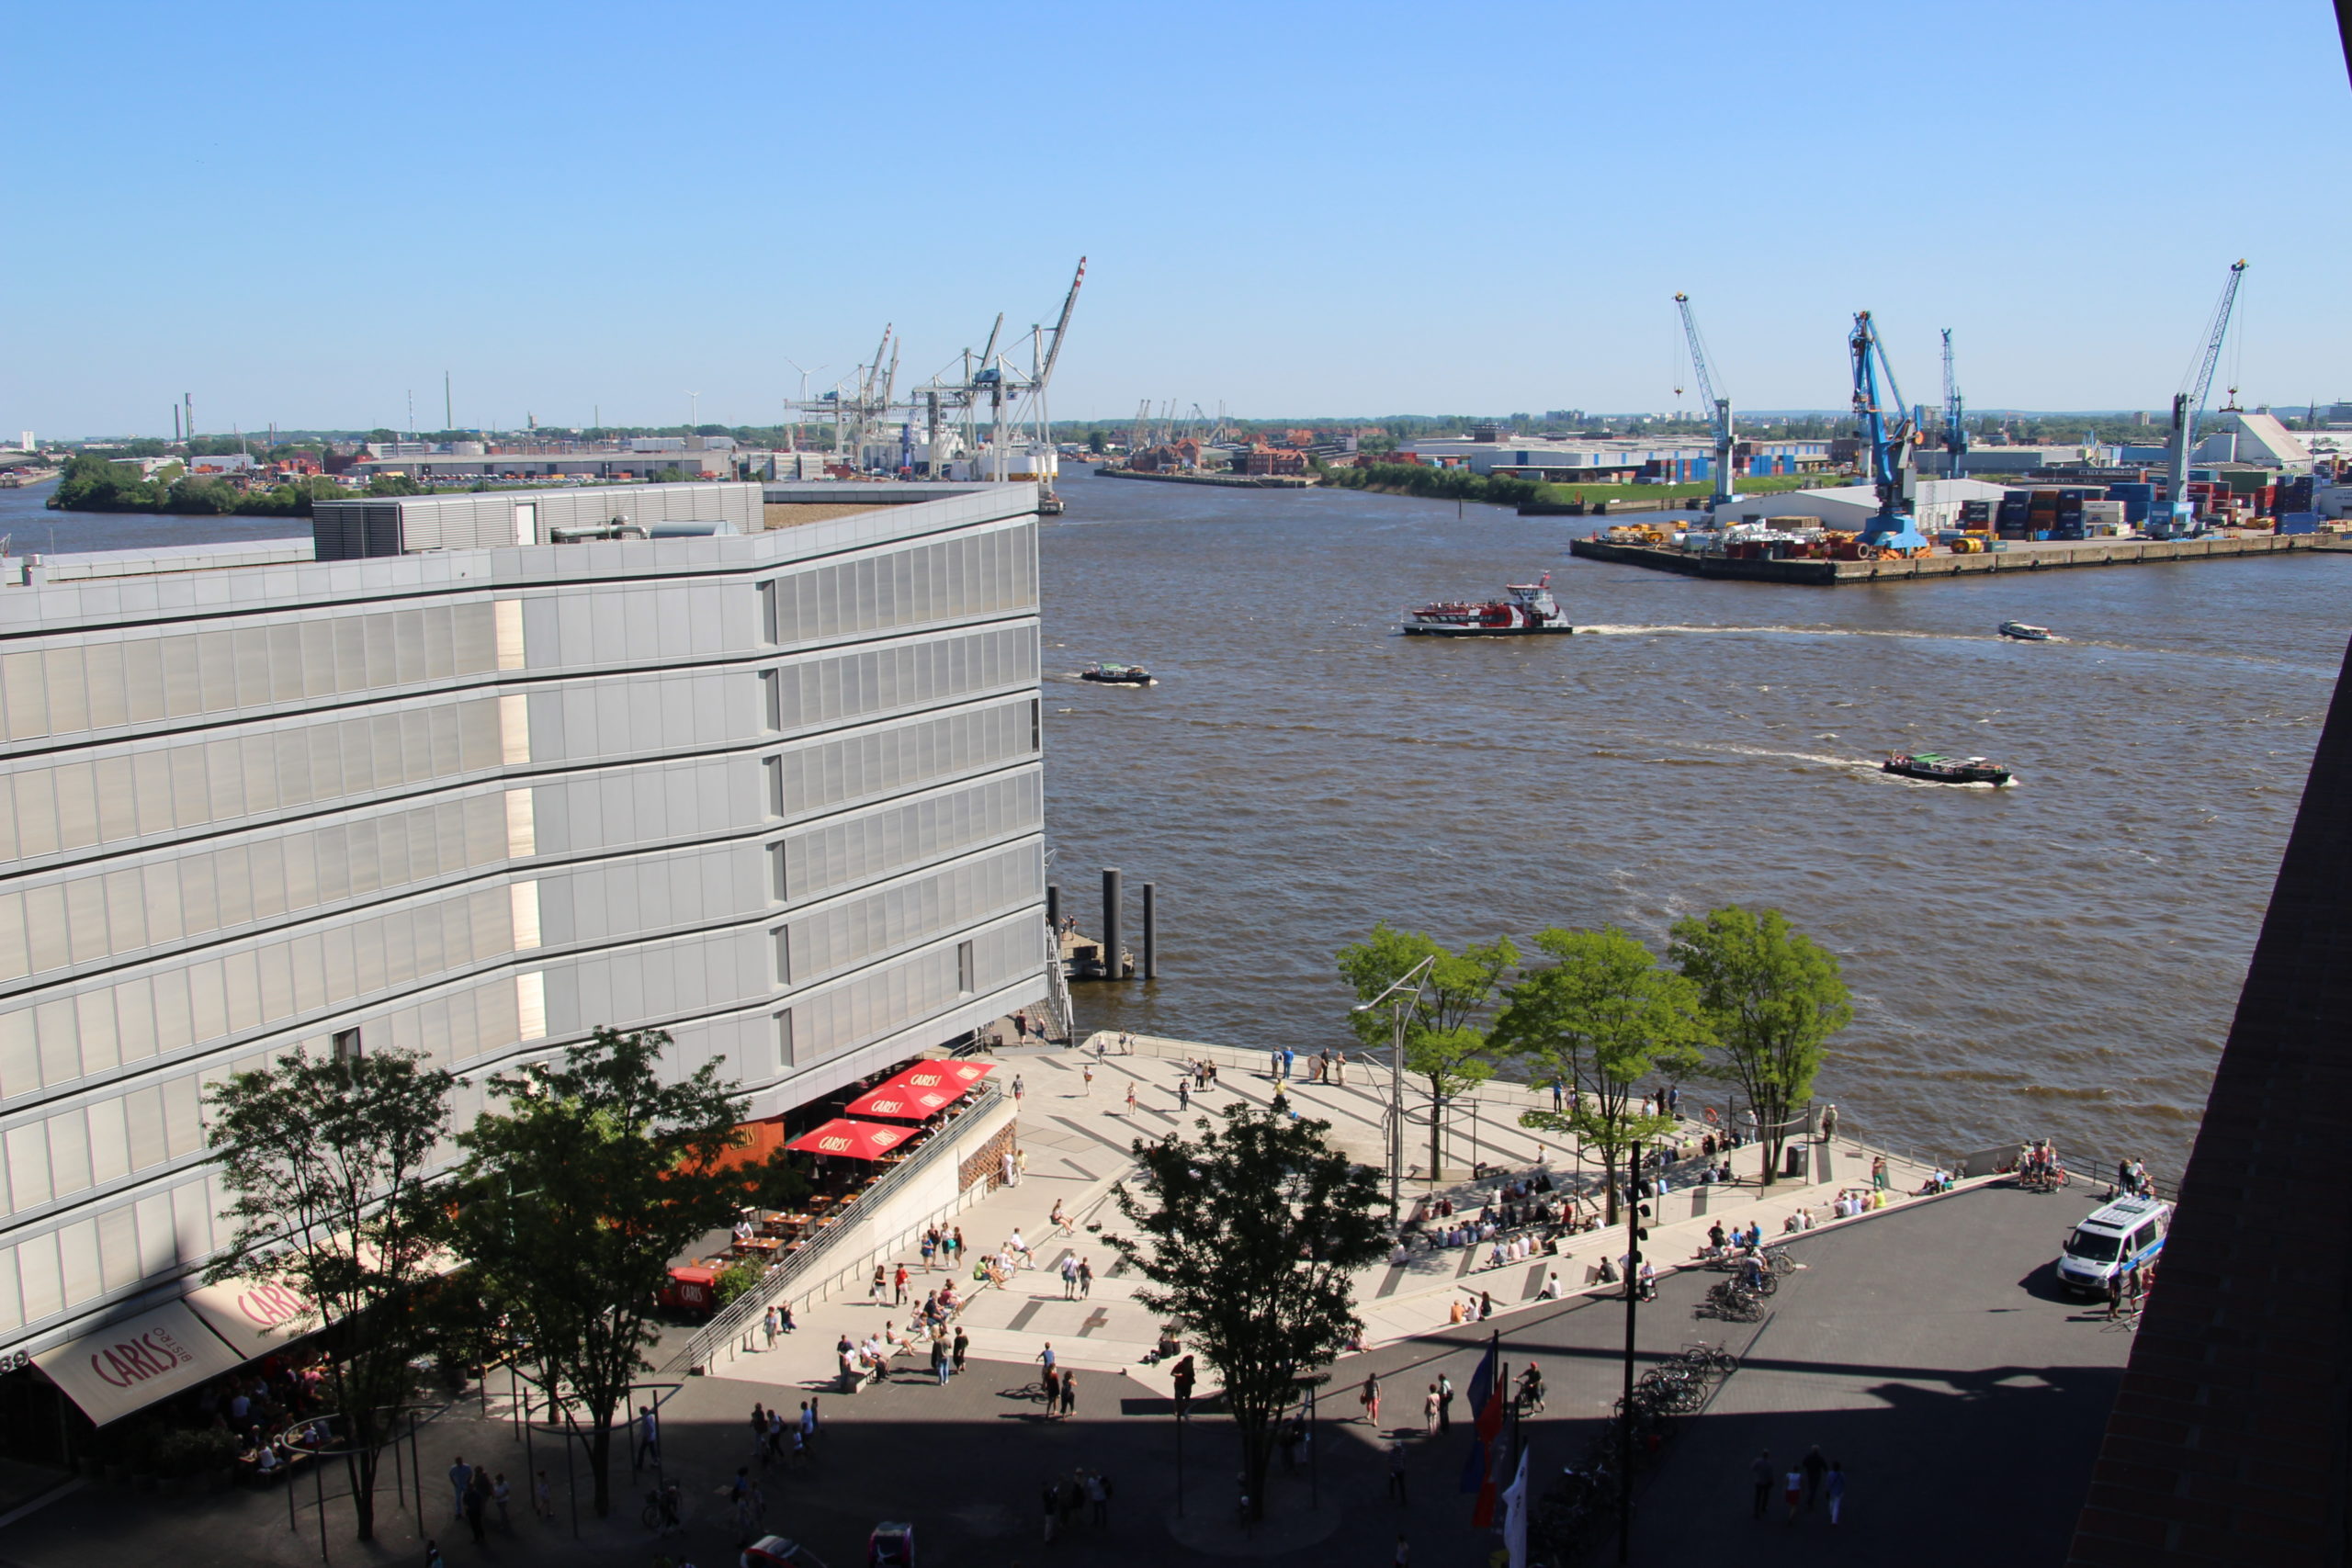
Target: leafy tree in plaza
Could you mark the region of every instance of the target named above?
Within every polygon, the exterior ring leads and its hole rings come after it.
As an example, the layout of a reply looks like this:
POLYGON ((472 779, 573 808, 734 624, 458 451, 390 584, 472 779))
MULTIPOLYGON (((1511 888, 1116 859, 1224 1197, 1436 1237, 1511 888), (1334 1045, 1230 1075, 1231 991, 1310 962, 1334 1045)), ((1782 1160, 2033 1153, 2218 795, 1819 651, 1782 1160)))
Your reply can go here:
POLYGON ((451 1074, 424 1066, 416 1053, 388 1050, 356 1056, 314 1057, 301 1051, 265 1067, 234 1074, 208 1090, 209 1140, 232 1201, 223 1215, 237 1226, 226 1253, 207 1270, 208 1281, 242 1280, 275 1296, 297 1330, 344 1323, 350 1328, 324 1364, 324 1397, 340 1417, 334 1436, 347 1448, 358 1540, 373 1539, 375 1483, 381 1452, 397 1436, 397 1408, 409 1397, 411 1360, 429 1337, 419 1300, 437 1273, 431 1260, 445 1231, 445 1217, 424 1177, 447 1122, 451 1074))
POLYGON ((1340 1352, 1357 1330, 1351 1273, 1384 1256, 1386 1245, 1378 1178, 1328 1142, 1329 1124, 1237 1103, 1223 1110, 1223 1127, 1201 1118, 1196 1140, 1136 1141, 1132 1148, 1138 1173, 1115 1190, 1118 1205, 1136 1234, 1104 1237, 1145 1281, 1136 1299, 1175 1324, 1182 1339, 1215 1371, 1241 1438, 1249 1497, 1262 1517, 1266 1474, 1283 1411, 1300 1397, 1301 1380, 1340 1352))
POLYGON ((1397 931, 1382 921, 1363 942, 1340 949, 1337 964, 1362 1003, 1369 1003, 1427 958, 1435 958, 1418 998, 1405 992, 1374 1010, 1350 1013, 1351 1027, 1367 1048, 1392 1049, 1396 1034, 1396 1007, 1406 1006, 1404 1070, 1419 1077, 1430 1100, 1430 1168, 1432 1175, 1442 1167, 1443 1107, 1452 1097, 1494 1076, 1487 1053, 1487 1036, 1476 1021, 1495 998, 1502 978, 1518 963, 1519 953, 1507 936, 1487 944, 1471 943, 1453 954, 1427 934, 1397 931))
POLYGON ((1792 1122, 1812 1094, 1828 1039, 1852 1021, 1852 1007, 1835 956, 1792 928, 1780 910, 1729 906, 1679 921, 1672 929, 1672 958, 1699 991, 1701 1006, 1718 1044, 1706 1074, 1744 1091, 1759 1122, 1764 1182, 1773 1182, 1792 1122))
POLYGON ((609 1459, 616 1418, 628 1419, 628 1398, 659 1328, 650 1318, 672 1259, 705 1234, 728 1223, 742 1190, 742 1173, 718 1168, 747 1103, 722 1085, 715 1060, 675 1083, 663 1083, 660 1062, 670 1035, 657 1029, 623 1034, 608 1028, 556 1058, 491 1078, 504 1108, 485 1112, 458 1141, 468 1156, 457 1232, 458 1251, 472 1263, 482 1295, 537 1361, 541 1383, 580 1408, 598 1516, 610 1512, 609 1459))
POLYGON ((1614 926, 1601 931, 1545 930, 1532 942, 1555 962, 1530 971, 1510 989, 1490 1037, 1495 1049, 1529 1059, 1531 1081, 1562 1081, 1574 1089, 1566 1111, 1532 1110, 1521 1115, 1521 1125, 1574 1136, 1600 1156, 1608 1194, 1608 1221, 1616 1221, 1617 1170, 1635 1144, 1654 1141, 1673 1128, 1672 1117, 1643 1111, 1641 1084, 1655 1074, 1679 1077, 1702 1065, 1701 1047, 1712 1039, 1692 982, 1660 964, 1646 945, 1614 926))

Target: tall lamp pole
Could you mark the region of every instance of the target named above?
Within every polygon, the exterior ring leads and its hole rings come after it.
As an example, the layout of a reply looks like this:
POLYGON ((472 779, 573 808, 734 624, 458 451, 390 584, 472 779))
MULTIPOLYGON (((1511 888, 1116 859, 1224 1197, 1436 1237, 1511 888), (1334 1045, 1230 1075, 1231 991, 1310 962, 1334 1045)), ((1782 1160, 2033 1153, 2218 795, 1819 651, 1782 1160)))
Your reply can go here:
POLYGON ((1641 1197, 1642 1145, 1637 1140, 1633 1144, 1629 1171, 1628 1237, 1629 1248, 1625 1282, 1626 1305, 1619 1468, 1620 1510, 1617 1562, 1622 1566, 1630 1562, 1633 1447, 1633 1422, 1637 1309, 1640 1297, 1642 1258, 1641 1243, 1645 1234, 1641 1223, 1650 1211, 1641 1197))
POLYGON ((1356 1014, 1374 1010, 1393 997, 1398 998, 1394 1009, 1395 1029, 1391 1057, 1392 1100, 1390 1110, 1391 1137, 1389 1154, 1391 1225, 1397 1224, 1401 1208, 1401 1179, 1403 1165, 1404 1122, 1402 1109, 1402 1066, 1407 1019, 1410 1010, 1417 1009, 1436 953, 1423 958, 1381 994, 1351 1010, 1356 1014), (1399 995, 1409 982, 1412 987, 1409 1002, 1399 995))

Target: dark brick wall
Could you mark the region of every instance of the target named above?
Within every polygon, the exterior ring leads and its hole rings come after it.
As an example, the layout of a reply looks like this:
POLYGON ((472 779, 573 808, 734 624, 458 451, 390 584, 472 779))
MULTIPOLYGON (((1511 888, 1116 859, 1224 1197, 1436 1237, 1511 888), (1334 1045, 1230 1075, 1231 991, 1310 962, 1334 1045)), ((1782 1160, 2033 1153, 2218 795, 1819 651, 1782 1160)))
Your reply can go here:
POLYGON ((2346 1494, 2351 1483, 2352 1226, 2343 1200, 2352 1170, 2352 677, 2340 679, 2182 1186, 2179 1211, 2109 1423, 2069 1559, 2074 1565, 2223 1564, 2291 1568, 2347 1562, 2346 1494))

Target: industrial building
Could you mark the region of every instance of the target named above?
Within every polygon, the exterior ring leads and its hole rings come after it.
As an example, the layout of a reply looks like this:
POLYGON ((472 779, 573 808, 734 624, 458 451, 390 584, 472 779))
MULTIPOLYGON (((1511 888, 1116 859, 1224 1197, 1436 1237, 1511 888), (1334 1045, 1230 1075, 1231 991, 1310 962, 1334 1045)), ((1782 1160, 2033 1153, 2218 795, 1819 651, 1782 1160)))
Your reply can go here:
MULTIPOLYGON (((1962 460, 1962 475, 1979 477, 1995 475, 2019 476, 2067 467, 2110 468, 2120 462, 2122 449, 2109 444, 2077 444, 2066 445, 1969 446, 1962 460)), ((1911 448, 1911 461, 1918 472, 1928 477, 1950 477, 1952 457, 1945 448, 1924 444, 1911 448)), ((2161 462, 2161 448, 2158 457, 2142 462, 2161 462)))
MULTIPOLYGON (((1810 489, 1741 498, 1716 514, 1719 522, 1729 525, 1796 517, 1815 518, 1826 529, 1860 533, 1880 509, 1875 488, 1865 483, 1836 488, 1810 489)), ((1909 509, 1919 532, 1928 534, 1959 526, 1964 502, 1974 501, 1996 505, 2009 491, 1999 484, 1966 479, 1917 480, 1909 509)))
POLYGON ((657 439, 589 446, 572 443, 536 444, 518 449, 458 440, 440 448, 423 443, 385 444, 371 447, 350 466, 352 474, 363 479, 379 475, 402 475, 425 482, 476 479, 534 479, 566 478, 605 480, 655 478, 675 469, 690 478, 733 478, 739 457, 730 440, 722 445, 697 438, 675 438, 674 447, 657 439))
POLYGON ((0 608, 0 1355, 17 1389, 145 1322, 208 1350, 122 1394, 135 1409, 262 1352, 222 1292, 194 1276, 227 1240, 226 1193, 207 1157, 204 1087, 299 1045, 316 1053, 411 1047, 459 1074, 456 1124, 480 1114, 488 1075, 580 1041, 599 1025, 670 1031, 679 1073, 718 1059, 760 1117, 778 1114, 1046 998, 1035 487, 989 486, 766 530, 759 485, 689 483, 320 503, 314 547, 296 540, 9 563, 0 608), (618 520, 649 538, 587 538, 618 520))
MULTIPOLYGON (((1556 482, 1617 483, 1648 481, 1681 483, 1711 479, 1713 462, 1713 440, 1702 437, 1649 438, 1520 436, 1478 428, 1466 436, 1416 440, 1403 449, 1426 465, 1468 468, 1473 473, 1556 482)), ((1740 476, 1759 477, 1818 471, 1830 466, 1829 442, 1823 440, 1740 440, 1735 452, 1740 476)))

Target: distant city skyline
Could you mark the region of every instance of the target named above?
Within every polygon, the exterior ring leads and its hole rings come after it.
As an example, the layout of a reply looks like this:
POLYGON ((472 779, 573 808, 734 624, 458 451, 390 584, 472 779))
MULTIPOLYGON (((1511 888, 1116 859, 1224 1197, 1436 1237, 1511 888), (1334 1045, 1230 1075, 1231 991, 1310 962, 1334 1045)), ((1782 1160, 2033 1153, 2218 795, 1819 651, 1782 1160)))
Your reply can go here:
POLYGON ((1939 400, 1939 331, 1951 327, 1970 406, 2089 412, 2162 409, 2183 380, 2230 262, 2253 263, 2212 400, 2295 407, 2352 392, 2352 315, 2340 283, 2351 218, 2310 194, 2346 135, 2344 66, 2331 15, 2316 5, 2085 4, 2065 16, 2007 0, 1959 12, 1831 2, 1777 11, 1702 1, 1644 11, 1564 3, 1485 22, 1392 5, 1200 8, 1178 41, 1159 15, 1050 4, 1008 17, 922 3, 899 8, 884 35, 855 13, 724 6, 651 30, 618 6, 247 6, 232 16, 101 0, 15 18, 10 87, 21 241, 6 254, 0 427, 59 437, 171 434, 172 406, 192 392, 200 428, 399 428, 442 429, 445 371, 458 427, 777 422, 808 366, 813 392, 870 355, 887 322, 902 335, 901 389, 945 367, 1003 310, 1009 334, 1050 320, 1080 254, 1091 267, 1051 400, 1057 417, 1123 423, 1144 398, 1258 417, 1380 418, 1373 410, 1649 410, 1698 409, 1670 298, 1690 292, 1724 388, 1741 409, 1842 407, 1851 311, 1873 310, 1910 401, 1939 400), (162 67, 109 76, 85 69, 99 39, 162 67))

